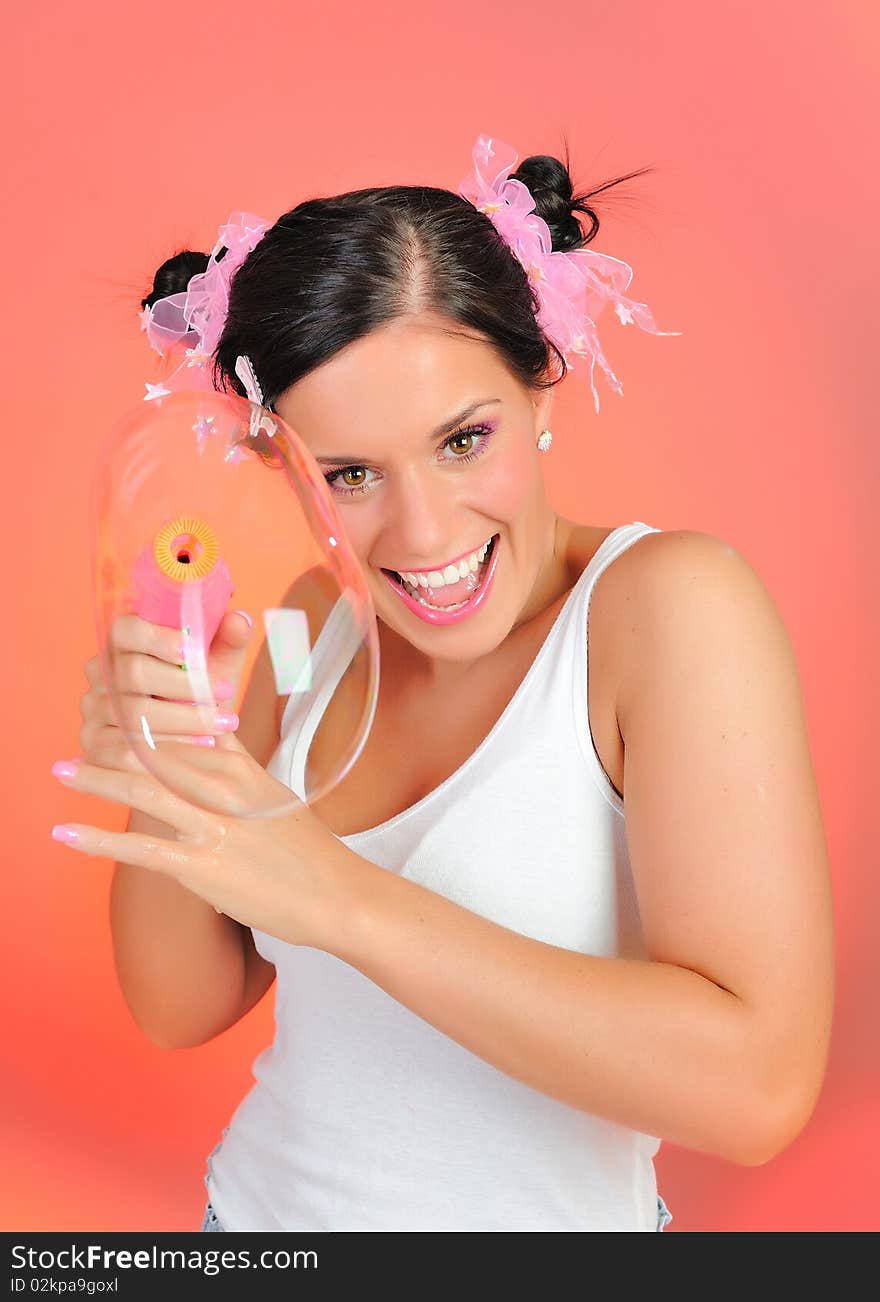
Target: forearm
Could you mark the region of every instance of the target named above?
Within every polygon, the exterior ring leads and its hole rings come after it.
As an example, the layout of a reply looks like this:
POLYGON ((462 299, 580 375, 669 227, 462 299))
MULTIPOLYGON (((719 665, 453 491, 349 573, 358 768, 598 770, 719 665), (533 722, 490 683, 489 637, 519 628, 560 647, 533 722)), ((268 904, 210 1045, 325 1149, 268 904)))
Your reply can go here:
MULTIPOLYGON (((109 912, 115 965, 121 989, 135 1022, 153 1043, 164 1046, 199 1043, 221 1032, 237 1017, 243 996, 245 961, 239 925, 168 875, 117 861, 111 882, 109 912)), ((165 835, 165 839, 177 839, 173 829, 133 810, 126 829, 165 835)))
POLYGON ((549 945, 496 924, 411 881, 379 868, 339 843, 339 885, 347 903, 331 949, 418 1016, 502 1072, 570 1106, 692 1149, 747 1165, 765 1160, 774 1152, 781 1129, 758 1085, 760 1060, 752 1015, 738 998, 692 970, 667 963, 593 956, 549 945))

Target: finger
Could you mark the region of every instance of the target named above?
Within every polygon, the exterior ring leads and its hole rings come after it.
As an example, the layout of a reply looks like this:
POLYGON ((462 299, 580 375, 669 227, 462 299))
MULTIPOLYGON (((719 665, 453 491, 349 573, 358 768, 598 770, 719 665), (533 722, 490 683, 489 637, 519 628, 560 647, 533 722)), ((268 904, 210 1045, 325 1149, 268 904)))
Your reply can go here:
POLYGON ((110 634, 110 649, 114 653, 137 652, 155 657, 172 665, 179 664, 184 657, 184 636, 181 629, 156 624, 133 613, 123 613, 114 618, 110 634))
MULTIPOLYGON (((148 789, 142 798, 152 802, 144 811, 176 826, 170 810, 167 816, 160 811, 158 790, 165 791, 169 800, 177 800, 189 811, 198 815, 199 809, 236 816, 252 797, 258 798, 266 781, 265 773, 234 734, 216 735, 214 748, 188 745, 175 738, 155 750, 137 742, 136 753, 118 729, 116 737, 107 736, 102 745, 93 748, 89 761, 111 770, 125 770, 136 775, 141 765, 155 776, 151 779, 158 789, 151 794, 148 789)), ((197 817, 187 825, 188 832, 202 825, 197 817)), ((124 796, 113 795, 108 798, 133 803, 124 796)), ((182 811, 176 811, 177 819, 186 817, 182 811)), ((79 785, 75 777, 69 784, 79 785)))
POLYGON ((106 727, 83 729, 80 734, 81 754, 77 757, 80 762, 87 762, 102 767, 137 772, 149 771, 140 758, 146 747, 136 748, 129 744, 119 729, 113 726, 106 727))
POLYGON ((153 733, 150 734, 155 742, 178 742, 182 744, 203 746, 212 748, 216 746, 216 737, 211 734, 198 734, 190 735, 182 733, 166 734, 153 733))
MULTIPOLYGON (((173 699, 191 700, 196 696, 189 684, 185 661, 185 638, 181 630, 152 623, 131 612, 116 616, 111 628, 106 655, 88 663, 87 672, 95 700, 105 699, 109 688, 115 703, 123 701, 128 694, 169 696, 173 699)), ((87 696, 81 708, 86 709, 87 696)))
POLYGON ((94 656, 86 663, 84 671, 90 688, 100 690, 104 688, 103 679, 99 657, 94 656))
POLYGON ((192 702, 204 694, 205 685, 215 701, 233 699, 237 691, 239 673, 226 676, 214 667, 209 670, 206 678, 204 669, 195 664, 190 665, 184 660, 176 664, 170 664, 163 660, 143 653, 120 653, 115 659, 113 667, 113 683, 117 697, 128 695, 162 698, 174 701, 192 702))
POLYGON ((64 786, 96 795, 104 799, 136 809, 168 824, 184 836, 196 837, 204 827, 205 813, 186 798, 182 798, 150 772, 135 769, 130 758, 125 756, 121 765, 107 766, 84 759, 78 765, 75 772, 69 775, 54 774, 64 786))
POLYGON ((187 863, 195 853, 195 847, 189 850, 179 841, 173 842, 141 833, 115 832, 92 826, 75 823, 55 825, 52 830, 53 839, 92 857, 103 857, 176 876, 181 866, 187 863))
MULTIPOLYGON (((150 732, 152 740, 157 743, 167 743, 172 742, 184 745, 193 745, 214 748, 216 744, 216 737, 211 734, 196 734, 190 735, 182 733, 164 734, 150 732)), ((145 767, 142 763, 140 756, 151 751, 152 747, 142 746, 138 752, 128 745, 129 752, 138 762, 139 769, 145 767)), ((164 745, 158 748, 164 752, 164 745)), ((86 755, 85 749, 82 754, 86 755)))
MULTIPOLYGON (((240 670, 244 660, 247 647, 252 639, 254 626, 242 611, 227 611, 217 627, 205 658, 213 674, 225 674, 240 670)), ((182 640, 185 653, 192 645, 198 654, 196 658, 201 657, 201 645, 192 641, 189 628, 183 627, 182 632, 182 640)))
MULTIPOLYGON (((191 701, 171 700, 128 694, 118 697, 116 702, 122 731, 131 735, 166 735, 218 733, 229 730, 231 724, 237 727, 237 719, 229 705, 217 701, 214 705, 202 704, 191 701)), ((103 712, 107 723, 115 722, 115 717, 109 707, 103 712)))
POLYGON ((156 771, 173 792, 185 801, 190 801, 209 812, 235 818, 249 811, 275 807, 292 799, 289 788, 270 777, 233 732, 216 735, 214 748, 186 747, 170 743, 161 748, 156 771))
POLYGON ((235 754, 250 755, 234 733, 220 733, 206 737, 214 746, 205 747, 197 741, 197 735, 179 734, 151 734, 151 740, 163 743, 155 748, 147 743, 139 732, 132 734, 135 741, 129 741, 125 733, 116 726, 108 726, 95 731, 90 737, 88 745, 84 745, 81 758, 102 767, 140 771, 151 770, 153 758, 164 768, 172 754, 174 745, 189 746, 196 744, 199 751, 205 750, 208 755, 200 762, 207 772, 220 772, 230 763, 221 759, 214 761, 210 758, 211 751, 230 751, 235 754))
POLYGON ((150 735, 156 739, 167 737, 201 735, 230 730, 230 725, 238 727, 234 714, 234 699, 224 695, 218 682, 215 686, 216 700, 212 703, 175 699, 169 700, 149 695, 118 693, 112 698, 104 691, 92 688, 80 698, 79 709, 85 727, 96 733, 105 728, 120 729, 125 735, 150 735))
MULTIPOLYGON (((145 744, 134 746, 127 742, 123 733, 113 725, 97 728, 90 725, 81 729, 79 736, 81 757, 93 763, 99 763, 104 767, 124 767, 146 772, 147 767, 143 759, 144 755, 149 762, 151 748, 145 744)), ((217 738, 210 734, 164 734, 152 732, 151 737, 154 742, 161 743, 174 742, 203 747, 216 745, 217 738)))
POLYGON ((242 611, 226 611, 211 645, 212 652, 216 648, 219 653, 228 648, 236 651, 248 645, 253 634, 253 623, 249 615, 242 611))
MULTIPOLYGON (((223 732, 208 735, 214 745, 208 746, 200 744, 196 745, 197 757, 190 750, 175 750, 176 745, 184 746, 192 745, 193 736, 179 734, 169 735, 155 750, 139 739, 135 743, 137 757, 145 756, 148 764, 154 755, 164 771, 171 772, 170 765, 182 763, 188 765, 197 764, 203 773, 217 775, 231 772, 229 755, 224 759, 224 752, 230 752, 234 755, 251 755, 233 733, 223 732)), ((154 740, 159 740, 158 736, 151 734, 154 740)), ((129 750, 133 748, 126 742, 129 750)))
POLYGON ((238 685, 242 672, 248 648, 252 641, 254 632, 252 625, 242 611, 228 611, 224 616, 212 641, 208 658, 209 670, 212 678, 224 678, 238 685))
POLYGON ((137 624, 120 624, 112 671, 116 692, 155 696, 176 701, 192 701, 204 691, 204 673, 207 668, 209 688, 216 701, 233 701, 236 697, 248 645, 253 631, 241 612, 227 612, 214 638, 204 668, 199 655, 187 651, 187 629, 183 630, 168 643, 168 631, 140 620, 137 624))

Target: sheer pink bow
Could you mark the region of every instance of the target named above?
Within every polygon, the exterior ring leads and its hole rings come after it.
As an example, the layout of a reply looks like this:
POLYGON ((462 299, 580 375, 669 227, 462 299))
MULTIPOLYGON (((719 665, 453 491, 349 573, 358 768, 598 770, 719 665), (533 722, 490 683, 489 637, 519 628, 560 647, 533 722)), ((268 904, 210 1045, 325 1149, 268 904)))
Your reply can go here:
POLYGON ((594 380, 594 368, 597 361, 612 388, 621 396, 624 388, 602 352, 595 323, 607 302, 611 301, 621 324, 636 323, 640 328, 656 335, 681 335, 681 331, 660 331, 647 305, 624 296, 633 274, 631 267, 623 261, 586 248, 554 252, 548 225, 535 211, 535 201, 525 184, 509 176, 519 156, 508 144, 481 134, 473 147, 473 170, 460 182, 459 193, 488 216, 525 269, 536 290, 540 306, 537 321, 546 335, 557 345, 569 366, 577 354, 590 362, 590 382, 596 413, 599 409, 599 397, 594 380))
POLYGON ((155 350, 164 356, 169 347, 190 338, 193 344, 199 341, 199 352, 211 355, 218 344, 228 312, 229 288, 232 277, 259 242, 271 223, 249 213, 235 212, 220 229, 205 272, 197 274, 190 279, 186 290, 159 300, 141 313, 141 326, 155 350), (227 252, 218 262, 217 255, 225 245, 227 252))

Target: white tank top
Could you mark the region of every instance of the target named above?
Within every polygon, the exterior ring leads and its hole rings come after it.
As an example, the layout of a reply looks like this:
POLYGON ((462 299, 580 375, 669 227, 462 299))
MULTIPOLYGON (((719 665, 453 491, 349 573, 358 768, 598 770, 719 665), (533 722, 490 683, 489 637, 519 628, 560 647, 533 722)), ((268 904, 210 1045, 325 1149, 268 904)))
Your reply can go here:
MULTIPOLYGON (((253 1060, 254 1085, 238 1106, 208 1162, 205 1186, 222 1227, 231 1231, 654 1231, 659 1227, 654 1159, 661 1140, 566 1105, 504 1074, 414 1014, 353 967, 320 949, 292 945, 254 929, 256 950, 277 968, 274 1041, 253 1060)), ((587 621, 591 591, 603 568, 654 527, 636 521, 611 531, 572 588, 520 686, 489 734, 458 770, 416 804, 373 828, 338 838, 368 860, 415 881, 508 928, 555 946, 599 956, 647 957, 629 865, 623 804, 595 754, 588 720, 587 621)), ((282 738, 267 769, 290 787, 291 748, 282 723, 282 738)))

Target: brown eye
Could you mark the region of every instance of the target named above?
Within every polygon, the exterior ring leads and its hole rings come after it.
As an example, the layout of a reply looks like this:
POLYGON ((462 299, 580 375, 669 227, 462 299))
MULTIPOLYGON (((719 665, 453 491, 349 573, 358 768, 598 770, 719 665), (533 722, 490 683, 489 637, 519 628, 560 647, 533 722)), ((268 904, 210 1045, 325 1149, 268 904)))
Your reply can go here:
POLYGON ((325 473, 324 478, 327 483, 336 494, 343 496, 351 496, 367 492, 370 486, 370 482, 363 479, 364 474, 370 473, 365 466, 350 465, 331 472, 325 473), (350 480, 342 478, 353 474, 363 476, 360 480, 352 484, 350 480), (341 481, 341 486, 336 485, 341 481))
POLYGON ((464 448, 458 447, 456 451, 468 452, 472 449, 475 433, 470 431, 462 431, 450 437, 450 446, 455 445, 460 440, 466 440, 470 441, 469 446, 464 448))
MULTIPOLYGON (((495 430, 495 425, 490 423, 471 426, 457 431, 448 437, 442 445, 450 454, 444 459, 448 462, 457 461, 461 464, 473 462, 484 453, 495 430), (478 444, 474 450, 474 439, 478 444)), ((365 466, 349 465, 323 474, 325 480, 334 493, 341 497, 352 497, 372 491, 375 481, 363 478, 374 473, 365 466), (350 479, 354 474, 355 482, 350 479)))
POLYGON ((461 463, 469 462, 482 455, 487 449, 489 440, 494 432, 494 425, 478 424, 461 429, 450 435, 443 446, 452 453, 448 460, 457 460, 461 463), (461 441, 466 441, 470 446, 461 447, 461 441), (476 449, 474 449, 474 440, 479 440, 476 449))

